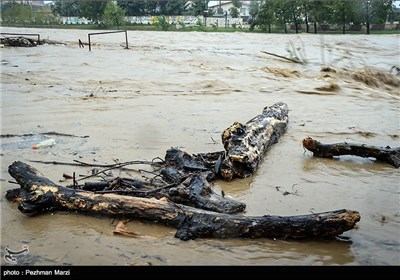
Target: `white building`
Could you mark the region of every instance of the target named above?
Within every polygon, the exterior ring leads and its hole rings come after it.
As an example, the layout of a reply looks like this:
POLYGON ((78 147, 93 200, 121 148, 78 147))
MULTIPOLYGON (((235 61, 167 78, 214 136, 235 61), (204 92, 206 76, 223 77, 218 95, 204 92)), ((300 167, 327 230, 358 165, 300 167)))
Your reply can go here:
MULTIPOLYGON (((208 7, 216 12, 219 7, 221 7, 223 11, 223 14, 225 14, 225 11, 229 16, 230 12, 229 10, 233 7, 232 1, 210 1, 208 5, 208 7)), ((242 5, 243 6, 239 9, 239 13, 240 17, 245 18, 249 17, 250 5, 250 1, 241 1, 242 5)))

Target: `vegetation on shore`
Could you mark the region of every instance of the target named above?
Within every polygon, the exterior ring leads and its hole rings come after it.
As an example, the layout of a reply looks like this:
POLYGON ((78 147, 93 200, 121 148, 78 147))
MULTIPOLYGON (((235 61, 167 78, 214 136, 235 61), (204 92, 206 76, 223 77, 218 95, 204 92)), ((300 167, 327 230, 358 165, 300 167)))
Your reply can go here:
MULTIPOLYGON (((92 30, 113 30, 117 29, 113 26, 100 26, 96 24, 59 24, 53 23, 51 24, 2 24, 3 27, 32 28, 40 28, 63 29, 92 30)), ((247 28, 238 28, 230 27, 226 28, 222 27, 217 28, 213 27, 197 26, 189 26, 185 28, 180 28, 172 27, 168 28, 168 31, 181 32, 191 32, 195 31, 208 32, 235 32, 258 33, 266 33, 265 31, 257 29, 255 30, 251 30, 247 28)), ((156 25, 151 25, 131 24, 129 25, 122 25, 118 28, 121 30, 142 31, 162 31, 163 29, 156 25)), ((400 29, 385 29, 383 30, 377 30, 372 33, 376 35, 393 34, 400 34, 400 29)), ((284 33, 291 34, 296 34, 296 30, 288 30, 286 33, 284 29, 273 28, 271 33, 284 34, 284 33)), ((342 34, 342 30, 331 30, 318 33, 320 34, 342 34)), ((346 34, 366 34, 365 31, 350 31, 346 34)), ((303 30, 298 33, 305 33, 303 30)))
MULTIPOLYGON (((305 32, 310 33, 335 34, 343 33, 356 34, 400 34, 400 24, 392 24, 400 21, 400 9, 394 8, 392 0, 376 0, 372 1, 360 0, 347 1, 341 0, 320 1, 314 0, 290 0, 282 1, 274 0, 252 1, 249 10, 250 16, 242 18, 246 20, 241 24, 231 23, 222 27, 214 24, 205 24, 208 18, 212 19, 216 12, 220 15, 225 13, 225 22, 228 15, 228 11, 224 11, 221 6, 216 9, 208 9, 207 1, 194 0, 191 6, 184 0, 152 1, 148 0, 138 1, 89 1, 69 0, 65 1, 54 1, 50 7, 34 8, 28 1, 20 3, 15 1, 1 1, 1 25, 11 27, 26 27, 72 29, 111 29, 162 31, 242 32, 295 33, 305 32), (69 19, 73 17, 82 17, 88 20, 83 24, 66 24, 65 18, 69 19), (141 24, 129 22, 127 17, 147 17, 146 23, 141 24), (197 22, 188 24, 181 19, 181 15, 192 16, 197 22), (392 22, 391 29, 385 29, 385 22, 392 22), (172 21, 170 16, 163 16, 167 14, 176 17, 172 21)), ((232 1, 233 7, 229 9, 230 18, 242 17, 239 11, 243 1, 232 1)))

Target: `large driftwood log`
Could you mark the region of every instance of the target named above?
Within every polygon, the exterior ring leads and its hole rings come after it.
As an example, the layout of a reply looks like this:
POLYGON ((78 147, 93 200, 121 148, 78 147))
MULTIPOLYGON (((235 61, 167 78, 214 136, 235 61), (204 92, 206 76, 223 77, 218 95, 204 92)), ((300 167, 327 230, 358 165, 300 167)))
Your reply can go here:
POLYGON ((214 237, 218 238, 235 237, 258 238, 262 237, 273 238, 293 238, 297 239, 322 237, 331 238, 354 228, 355 224, 361 219, 358 211, 340 210, 328 212, 286 217, 269 215, 257 217, 248 217, 207 211, 179 204, 163 199, 136 197, 114 194, 96 194, 90 191, 76 190, 59 186, 43 176, 39 171, 27 164, 18 161, 9 166, 9 173, 20 184, 21 188, 8 191, 5 197, 9 200, 19 202, 19 211, 28 214, 34 214, 57 210, 74 211, 115 217, 141 219, 158 222, 174 227, 178 229, 175 236, 183 240, 193 239, 203 237, 214 237))
POLYGON ((255 172, 265 153, 273 144, 277 142, 279 137, 283 134, 289 121, 288 114, 288 105, 282 102, 279 102, 269 107, 265 107, 262 113, 249 121, 244 125, 238 122, 236 122, 228 128, 222 134, 222 140, 226 153, 221 165, 221 176, 227 180, 230 180, 235 177, 245 178, 250 176, 255 172))
POLYGON ((344 142, 342 143, 324 144, 310 137, 308 137, 302 140, 304 148, 312 152, 314 156, 330 158, 334 156, 347 155, 353 155, 367 158, 372 157, 380 161, 384 161, 389 163, 397 168, 400 166, 400 147, 397 148, 383 147, 370 146, 362 144, 352 144, 344 142))

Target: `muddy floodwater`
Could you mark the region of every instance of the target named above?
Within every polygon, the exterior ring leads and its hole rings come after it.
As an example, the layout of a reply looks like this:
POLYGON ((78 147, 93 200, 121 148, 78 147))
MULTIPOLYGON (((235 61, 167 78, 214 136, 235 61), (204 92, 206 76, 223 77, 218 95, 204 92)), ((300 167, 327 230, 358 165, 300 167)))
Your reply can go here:
MULTIPOLYGON (((78 46, 78 38, 87 43, 88 30, 20 29, 3 27, 1 32, 40 33, 41 38, 61 42, 65 44, 48 44, 30 48, 5 47, 1 49, 1 135, 14 133, 14 137, 1 137, 1 265, 11 265, 4 259, 5 247, 17 251, 27 244, 30 253, 18 257, 18 264, 45 265, 400 265, 400 171, 389 164, 352 156, 344 156, 333 159, 315 158, 303 149, 301 140, 309 136, 325 143, 344 142, 393 147, 400 147, 400 82, 393 66, 400 66, 400 35, 348 35, 213 33, 128 31, 129 49, 124 49, 125 38, 123 33, 92 37, 92 52, 78 46), (112 235, 118 220, 66 212, 58 212, 29 217, 19 212, 17 203, 8 202, 4 197, 6 191, 18 187, 6 170, 11 163, 18 160, 31 164, 53 181, 65 186, 72 182, 63 178, 63 174, 89 175, 92 168, 34 163, 30 160, 69 162, 76 160, 102 164, 164 157, 167 148, 178 147, 190 153, 208 152, 223 150, 220 133, 235 121, 246 122, 261 112, 263 108, 279 101, 287 103, 290 111, 287 131, 269 151, 253 177, 226 182, 216 182, 212 188, 248 205, 244 215, 296 215, 342 209, 358 210, 362 218, 355 229, 342 233, 340 240, 204 239, 182 241, 174 237, 175 229, 150 222, 132 221, 126 225, 138 235, 134 238, 112 235), (32 146, 48 138, 54 138, 57 143, 52 147, 33 151, 32 146), (305 64, 295 63, 267 54, 262 51, 303 60, 305 64), (53 131, 89 138, 40 134, 53 131)), ((136 172, 113 170, 112 176, 142 176, 136 172)), ((137 169, 149 167, 132 166, 137 169)))

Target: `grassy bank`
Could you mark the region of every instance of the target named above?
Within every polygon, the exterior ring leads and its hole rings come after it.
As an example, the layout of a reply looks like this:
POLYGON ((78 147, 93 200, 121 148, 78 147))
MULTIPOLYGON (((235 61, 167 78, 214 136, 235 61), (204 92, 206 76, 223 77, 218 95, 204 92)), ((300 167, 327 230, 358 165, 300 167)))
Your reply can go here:
MULTIPOLYGON (((268 33, 268 31, 257 29, 251 31, 247 28, 219 27, 191 26, 187 26, 179 28, 173 25, 169 26, 167 30, 164 29, 159 26, 155 25, 124 25, 119 27, 113 26, 112 27, 100 26, 96 24, 26 24, 18 24, 10 25, 2 24, 2 27, 36 28, 68 29, 100 30, 114 30, 118 29, 123 30, 155 31, 171 31, 188 32, 192 31, 211 32, 238 32, 261 33, 268 33)), ((400 29, 392 29, 390 30, 382 30, 370 31, 370 33, 375 35, 380 34, 400 34, 400 29)), ((342 30, 331 30, 329 31, 318 31, 318 34, 342 34, 342 30)), ((346 34, 366 34, 366 31, 347 31, 346 29, 346 34)), ((272 29, 270 33, 276 33, 281 34, 285 33, 284 29, 272 29)), ((287 34, 296 34, 295 30, 287 30, 287 34)), ((307 33, 300 29, 299 33, 307 33)), ((310 34, 314 34, 312 31, 310 34)))

